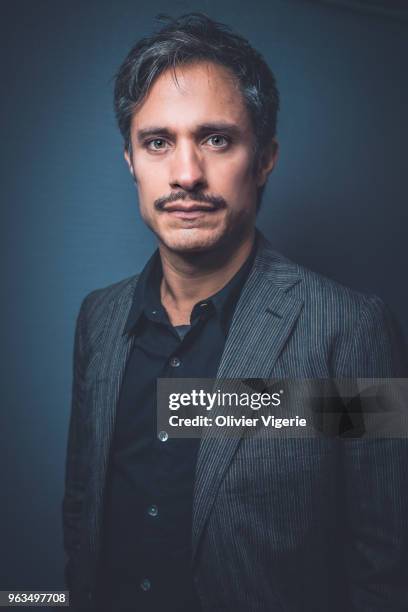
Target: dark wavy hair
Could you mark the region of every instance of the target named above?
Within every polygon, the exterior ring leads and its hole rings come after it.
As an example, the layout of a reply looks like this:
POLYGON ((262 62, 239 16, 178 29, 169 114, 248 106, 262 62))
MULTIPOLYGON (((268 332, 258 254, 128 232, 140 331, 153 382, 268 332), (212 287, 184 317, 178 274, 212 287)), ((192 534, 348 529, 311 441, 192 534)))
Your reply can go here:
POLYGON ((143 101, 155 79, 169 68, 175 70, 178 66, 200 61, 210 61, 226 67, 234 74, 240 86, 245 103, 251 117, 255 135, 257 153, 263 150, 275 135, 276 131, 279 96, 274 75, 259 52, 252 48, 246 39, 235 33, 227 26, 213 20, 201 13, 190 13, 174 19, 162 15, 158 19, 166 24, 158 31, 142 39, 133 46, 116 74, 114 93, 114 107, 118 125, 124 140, 125 148, 130 151, 130 131, 132 115, 139 104, 143 101))

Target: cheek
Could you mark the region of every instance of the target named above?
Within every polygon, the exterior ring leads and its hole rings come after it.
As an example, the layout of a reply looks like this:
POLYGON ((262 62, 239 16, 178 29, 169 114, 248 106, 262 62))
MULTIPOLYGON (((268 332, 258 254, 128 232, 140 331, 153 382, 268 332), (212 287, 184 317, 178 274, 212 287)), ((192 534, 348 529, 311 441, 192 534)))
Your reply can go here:
POLYGON ((152 183, 153 172, 152 171, 148 164, 144 164, 140 162, 138 163, 134 163, 134 167, 135 177, 140 188, 144 191, 148 190, 152 183))
POLYGON ((226 163, 224 169, 219 174, 220 179, 222 182, 225 190, 240 199, 240 197, 256 191, 255 182, 255 177, 253 169, 253 159, 248 157, 248 155, 244 153, 237 158, 226 163))
POLYGON ((164 169, 157 164, 156 165, 146 164, 140 162, 134 164, 134 170, 140 205, 141 210, 145 208, 149 209, 152 205, 153 201, 167 193, 163 177, 164 169))

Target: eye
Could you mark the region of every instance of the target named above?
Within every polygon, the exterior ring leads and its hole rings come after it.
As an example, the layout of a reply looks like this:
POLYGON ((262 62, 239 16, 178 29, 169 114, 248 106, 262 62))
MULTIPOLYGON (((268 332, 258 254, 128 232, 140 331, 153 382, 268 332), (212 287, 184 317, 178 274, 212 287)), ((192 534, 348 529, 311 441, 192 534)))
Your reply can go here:
POLYGON ((218 134, 214 134, 209 137, 206 142, 211 146, 215 148, 224 148, 228 146, 229 142, 225 136, 218 134))
POLYGON ((148 149, 152 151, 160 151, 165 149, 167 144, 166 140, 162 138, 156 138, 146 142, 145 144, 147 148, 148 149))

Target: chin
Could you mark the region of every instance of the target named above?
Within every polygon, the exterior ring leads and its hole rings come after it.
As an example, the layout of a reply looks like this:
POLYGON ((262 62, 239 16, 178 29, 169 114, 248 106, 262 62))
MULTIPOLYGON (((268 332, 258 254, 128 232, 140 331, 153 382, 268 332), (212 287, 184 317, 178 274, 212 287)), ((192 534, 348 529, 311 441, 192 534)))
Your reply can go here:
POLYGON ((161 242, 170 250, 179 253, 190 253, 211 251, 219 246, 223 238, 223 234, 215 230, 208 231, 188 229, 169 232, 162 236, 158 236, 161 242))

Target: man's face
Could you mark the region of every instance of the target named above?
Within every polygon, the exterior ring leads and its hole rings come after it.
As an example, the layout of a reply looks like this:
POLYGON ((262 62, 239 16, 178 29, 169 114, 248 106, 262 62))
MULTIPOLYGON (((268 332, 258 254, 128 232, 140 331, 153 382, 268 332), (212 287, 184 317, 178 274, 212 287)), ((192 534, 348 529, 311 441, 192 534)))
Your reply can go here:
POLYGON ((132 160, 126 152, 126 159, 137 184, 141 215, 146 223, 169 250, 181 253, 207 251, 226 245, 231 240, 240 241, 252 232, 255 221, 258 188, 264 184, 274 164, 276 153, 272 146, 269 156, 255 166, 254 149, 255 143, 252 123, 236 80, 227 68, 212 63, 197 63, 177 68, 176 78, 170 69, 156 79, 143 103, 134 113, 131 126, 132 160))

